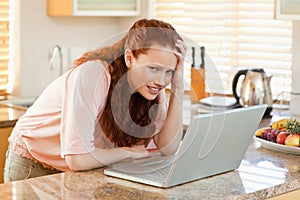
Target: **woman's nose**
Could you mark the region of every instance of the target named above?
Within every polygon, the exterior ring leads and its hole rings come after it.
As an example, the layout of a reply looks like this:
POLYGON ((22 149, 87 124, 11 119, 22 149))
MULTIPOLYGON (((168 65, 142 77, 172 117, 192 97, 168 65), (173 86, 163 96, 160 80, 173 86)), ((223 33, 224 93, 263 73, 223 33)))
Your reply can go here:
POLYGON ((155 78, 154 83, 161 86, 164 86, 166 82, 166 78, 164 73, 160 72, 162 73, 158 73, 155 78))

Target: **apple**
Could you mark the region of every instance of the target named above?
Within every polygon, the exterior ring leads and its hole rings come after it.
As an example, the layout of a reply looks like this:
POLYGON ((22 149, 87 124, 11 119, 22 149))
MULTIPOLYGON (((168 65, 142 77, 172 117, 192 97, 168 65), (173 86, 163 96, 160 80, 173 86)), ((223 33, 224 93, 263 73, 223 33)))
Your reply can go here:
POLYGON ((276 138, 276 143, 281 144, 283 144, 284 146, 286 138, 290 135, 290 134, 284 131, 283 131, 279 133, 276 138))
POLYGON ((285 141, 285 145, 291 146, 298 147, 300 146, 300 134, 290 134, 290 135, 286 137, 285 141))

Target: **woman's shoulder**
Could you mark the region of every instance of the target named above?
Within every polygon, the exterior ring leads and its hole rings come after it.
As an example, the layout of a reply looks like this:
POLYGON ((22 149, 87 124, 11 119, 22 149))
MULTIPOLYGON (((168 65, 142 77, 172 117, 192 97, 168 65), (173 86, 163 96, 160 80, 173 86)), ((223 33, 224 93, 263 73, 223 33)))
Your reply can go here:
POLYGON ((79 67, 81 71, 94 72, 108 72, 108 66, 107 62, 100 60, 90 60, 92 61, 88 61, 84 63, 79 66, 77 67, 79 67))
POLYGON ((110 80, 110 74, 108 70, 108 65, 105 61, 99 60, 91 60, 93 61, 88 61, 78 66, 78 74, 86 79, 87 78, 91 80, 97 80, 100 78, 105 78, 108 80, 110 80))

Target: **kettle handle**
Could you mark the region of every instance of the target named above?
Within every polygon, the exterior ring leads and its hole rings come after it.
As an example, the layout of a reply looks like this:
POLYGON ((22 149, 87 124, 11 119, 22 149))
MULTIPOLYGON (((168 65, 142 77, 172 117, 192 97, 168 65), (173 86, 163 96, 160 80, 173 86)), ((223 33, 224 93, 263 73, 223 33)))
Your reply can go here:
POLYGON ((248 73, 248 69, 244 70, 242 70, 238 71, 236 75, 235 75, 233 80, 232 87, 233 96, 235 97, 237 104, 241 104, 240 103, 239 99, 241 98, 237 95, 237 93, 236 89, 239 78, 241 75, 245 75, 246 76, 247 71, 248 73))

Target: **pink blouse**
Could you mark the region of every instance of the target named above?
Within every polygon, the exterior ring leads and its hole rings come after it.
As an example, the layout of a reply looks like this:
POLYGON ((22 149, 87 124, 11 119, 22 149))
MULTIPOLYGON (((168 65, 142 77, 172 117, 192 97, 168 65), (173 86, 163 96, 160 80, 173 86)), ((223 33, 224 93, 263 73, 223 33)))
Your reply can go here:
MULTIPOLYGON (((43 92, 36 101, 17 122, 9 139, 10 145, 16 153, 42 163, 47 167, 54 168, 63 171, 68 171, 70 170, 64 159, 64 155, 77 154, 84 154, 92 152, 95 148, 112 148, 113 146, 105 136, 99 125, 98 121, 103 111, 105 105, 110 83, 110 75, 107 69, 107 63, 99 60, 87 62, 78 67, 73 68, 52 82, 43 92)), ((165 120, 167 107, 165 97, 164 100, 160 105, 159 114, 155 122, 156 129, 154 134, 158 133, 161 129, 165 120)))

